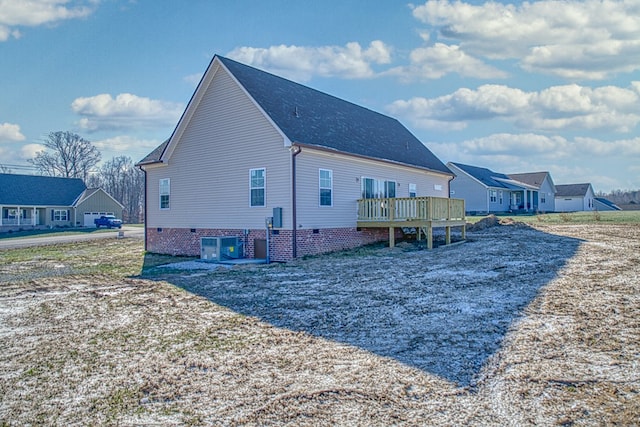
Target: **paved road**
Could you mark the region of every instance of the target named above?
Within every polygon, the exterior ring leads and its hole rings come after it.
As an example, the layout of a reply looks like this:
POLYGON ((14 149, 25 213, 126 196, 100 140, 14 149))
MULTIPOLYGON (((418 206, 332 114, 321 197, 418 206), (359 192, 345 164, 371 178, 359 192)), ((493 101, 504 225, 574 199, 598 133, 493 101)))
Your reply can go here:
POLYGON ((125 225, 121 230, 114 229, 113 231, 107 232, 85 233, 74 235, 44 235, 28 238, 0 238, 0 249, 9 249, 45 245, 101 239, 118 237, 118 231, 123 231, 125 237, 144 238, 144 228, 140 227, 129 227, 125 225))

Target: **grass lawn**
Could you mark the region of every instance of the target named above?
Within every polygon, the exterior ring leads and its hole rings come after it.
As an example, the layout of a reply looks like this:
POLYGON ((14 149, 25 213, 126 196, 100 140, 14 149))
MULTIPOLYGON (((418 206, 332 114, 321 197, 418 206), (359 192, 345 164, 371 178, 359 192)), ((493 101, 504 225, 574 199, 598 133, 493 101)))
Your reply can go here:
MULTIPOLYGON (((594 211, 592 212, 546 213, 513 215, 505 214, 496 214, 500 218, 509 218, 515 221, 520 222, 528 223, 533 225, 538 224, 575 224, 604 223, 623 224, 640 223, 640 211, 610 211, 602 212, 594 211)), ((466 216, 467 222, 474 223, 479 221, 487 216, 466 216)))
POLYGON ((0 425, 138 425, 437 426, 637 425, 640 405, 640 223, 585 222, 564 222, 503 225, 469 233, 464 244, 427 251, 403 241, 396 248, 374 247, 301 259, 286 264, 250 265, 218 270, 177 270, 158 267, 183 258, 145 254, 141 238, 111 239, 0 251, 0 425))

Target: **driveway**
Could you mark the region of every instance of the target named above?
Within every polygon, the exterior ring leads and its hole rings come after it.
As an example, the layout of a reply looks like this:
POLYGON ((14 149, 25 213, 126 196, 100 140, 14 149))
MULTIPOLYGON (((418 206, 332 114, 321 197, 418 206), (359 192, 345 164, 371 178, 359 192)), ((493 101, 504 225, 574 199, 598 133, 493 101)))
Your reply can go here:
POLYGON ((0 238, 0 250, 5 249, 11 249, 35 246, 47 245, 92 240, 114 238, 118 236, 119 231, 124 232, 124 236, 130 238, 144 238, 144 227, 138 227, 128 226, 124 225, 121 230, 116 229, 106 232, 105 231, 92 233, 82 233, 71 235, 67 234, 61 235, 52 234, 48 235, 43 235, 26 238, 0 238))

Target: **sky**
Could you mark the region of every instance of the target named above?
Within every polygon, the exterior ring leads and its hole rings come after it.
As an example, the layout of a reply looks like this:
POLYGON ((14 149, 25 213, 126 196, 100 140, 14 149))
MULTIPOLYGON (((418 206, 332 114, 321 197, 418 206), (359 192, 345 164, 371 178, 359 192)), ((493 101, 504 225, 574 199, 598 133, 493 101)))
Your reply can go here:
POLYGON ((137 162, 171 134, 211 59, 217 54, 251 65, 398 119, 444 162, 450 161, 484 167, 504 174, 549 171, 556 184, 591 182, 596 191, 640 189, 640 1, 448 1, 287 0, 0 0, 0 163, 15 173, 35 173, 26 160, 34 157, 51 131, 71 131, 92 142, 102 153, 103 161, 125 154, 137 162))

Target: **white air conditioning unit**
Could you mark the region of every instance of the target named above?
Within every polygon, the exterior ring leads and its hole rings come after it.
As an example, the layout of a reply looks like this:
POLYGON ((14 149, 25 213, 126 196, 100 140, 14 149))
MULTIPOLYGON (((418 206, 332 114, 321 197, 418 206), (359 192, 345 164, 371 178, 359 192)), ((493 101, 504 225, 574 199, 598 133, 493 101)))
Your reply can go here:
POLYGON ((242 258, 242 243, 236 235, 231 237, 201 237, 201 259, 206 261, 215 262, 233 259, 242 258))

